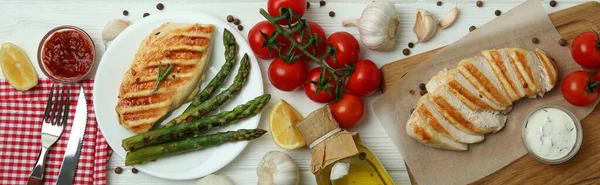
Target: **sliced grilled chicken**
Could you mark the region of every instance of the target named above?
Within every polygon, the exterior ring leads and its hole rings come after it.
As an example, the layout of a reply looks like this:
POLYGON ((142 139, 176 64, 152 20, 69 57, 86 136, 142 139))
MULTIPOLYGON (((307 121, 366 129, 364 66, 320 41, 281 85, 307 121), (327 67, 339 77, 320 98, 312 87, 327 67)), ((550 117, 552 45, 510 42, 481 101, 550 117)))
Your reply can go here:
POLYGON ((430 125, 435 131, 442 134, 455 141, 468 144, 480 142, 484 139, 484 135, 476 135, 457 129, 461 127, 460 125, 455 126, 448 122, 432 104, 430 101, 428 93, 427 95, 422 96, 418 105, 415 111, 417 111, 424 117, 425 123, 430 125))
POLYGON ((502 86, 500 82, 494 73, 491 67, 484 57, 475 57, 474 58, 466 59, 459 62, 458 67, 458 71, 470 82, 478 89, 480 93, 492 100, 496 104, 507 107, 513 104, 502 86))
POLYGON ((433 130, 429 125, 425 124, 422 116, 418 113, 413 113, 408 121, 406 125, 406 133, 411 137, 423 144, 430 147, 451 150, 464 151, 468 149, 468 146, 465 144, 457 142, 451 139, 441 135, 433 130))
POLYGON ((525 82, 522 86, 524 89, 527 97, 531 98, 535 98, 540 89, 537 84, 532 73, 531 66, 529 66, 528 58, 526 53, 527 51, 522 49, 516 48, 505 48, 508 52, 510 58, 514 61, 515 65, 515 69, 520 73, 523 78, 525 82))
POLYGON ((148 131, 156 123, 191 97, 193 92, 198 92, 198 85, 201 80, 210 55, 211 47, 211 37, 215 30, 214 25, 187 24, 181 23, 166 23, 152 31, 140 45, 130 68, 124 76, 120 89, 119 100, 116 109, 120 124, 124 127, 137 133, 148 131), (159 65, 164 73, 168 65, 173 66, 165 79, 158 84, 158 90, 154 92, 157 82, 159 65))
POLYGON ((538 60, 535 61, 538 62, 534 65, 540 70, 538 71, 542 73, 541 78, 544 80, 540 80, 541 85, 544 92, 548 92, 549 91, 555 86, 557 79, 557 68, 552 58, 548 57, 547 53, 543 51, 540 49, 536 48, 535 51, 535 55, 537 56, 538 60))
POLYGON ((474 111, 485 110, 502 112, 502 113, 510 111, 511 107, 507 107, 499 105, 480 93, 477 88, 472 85, 464 76, 455 69, 450 70, 446 70, 439 73, 430 80, 426 85, 427 91, 430 92, 434 92, 438 88, 444 88, 453 94, 458 98, 469 108, 474 111))
POLYGON ((505 115, 487 111, 472 111, 454 95, 442 87, 435 90, 437 91, 432 92, 430 99, 436 108, 444 117, 447 120, 453 125, 455 125, 459 128, 465 128, 463 130, 471 134, 485 134, 498 131, 503 128, 507 118, 505 115))
POLYGON ((483 56, 485 57, 487 61, 490 65, 499 81, 500 81, 504 90, 505 90, 513 102, 525 96, 523 89, 518 84, 518 78, 516 72, 509 62, 507 53, 502 50, 498 50, 494 49, 492 50, 488 50, 482 51, 483 56))

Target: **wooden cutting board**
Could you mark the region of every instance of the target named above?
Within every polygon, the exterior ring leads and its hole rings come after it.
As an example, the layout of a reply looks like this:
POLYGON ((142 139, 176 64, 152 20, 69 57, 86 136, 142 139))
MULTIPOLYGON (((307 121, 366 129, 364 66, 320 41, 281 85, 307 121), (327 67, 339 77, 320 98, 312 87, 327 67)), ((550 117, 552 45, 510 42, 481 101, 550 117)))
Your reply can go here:
MULTIPOLYGON (((593 112, 581 121, 584 134, 582 145, 576 156, 567 162, 559 165, 550 165, 544 164, 527 155, 524 156, 498 171, 488 176, 473 183, 474 184, 572 184, 596 184, 600 183, 600 105, 593 112)), ((599 30, 596 25, 600 25, 600 3, 596 2, 588 2, 576 6, 552 13, 548 15, 562 37, 568 41, 568 46, 570 46, 574 38, 581 33, 592 29, 599 30)), ((383 78, 382 91, 385 91, 388 87, 392 87, 397 82, 408 72, 444 47, 442 47, 407 58, 389 63, 385 65, 381 68, 383 78)), ((416 184, 408 166, 407 167, 412 183, 416 184)))

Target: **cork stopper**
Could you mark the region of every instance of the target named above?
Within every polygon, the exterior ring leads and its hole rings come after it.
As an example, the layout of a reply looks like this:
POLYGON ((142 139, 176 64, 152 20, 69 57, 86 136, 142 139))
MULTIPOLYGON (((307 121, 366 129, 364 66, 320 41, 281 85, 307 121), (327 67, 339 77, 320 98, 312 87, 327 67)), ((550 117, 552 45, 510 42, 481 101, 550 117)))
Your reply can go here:
POLYGON ((297 124, 296 127, 303 137, 306 143, 309 144, 331 131, 339 127, 337 122, 334 119, 327 106, 321 108, 314 111, 308 115, 306 119, 297 124))

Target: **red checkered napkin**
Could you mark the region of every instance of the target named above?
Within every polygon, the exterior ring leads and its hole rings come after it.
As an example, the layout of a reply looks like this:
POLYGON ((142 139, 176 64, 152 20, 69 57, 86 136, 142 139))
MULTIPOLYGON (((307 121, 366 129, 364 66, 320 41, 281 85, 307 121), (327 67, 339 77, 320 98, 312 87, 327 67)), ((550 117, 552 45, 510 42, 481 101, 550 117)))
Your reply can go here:
MULTIPOLYGON (((6 79, 0 79, 0 184, 27 184, 28 177, 37 160, 41 145, 41 138, 42 120, 49 93, 53 82, 48 79, 40 79, 39 84, 35 87, 25 92, 16 91, 7 83, 6 79)), ((46 160, 44 180, 45 184, 55 184, 56 182, 71 129, 79 92, 79 86, 83 86, 85 90, 88 104, 88 122, 75 179, 73 184, 106 184, 106 168, 107 162, 112 152, 100 131, 96 122, 92 99, 93 80, 89 79, 76 84, 67 85, 71 88, 71 104, 68 123, 61 137, 50 150, 46 160)))

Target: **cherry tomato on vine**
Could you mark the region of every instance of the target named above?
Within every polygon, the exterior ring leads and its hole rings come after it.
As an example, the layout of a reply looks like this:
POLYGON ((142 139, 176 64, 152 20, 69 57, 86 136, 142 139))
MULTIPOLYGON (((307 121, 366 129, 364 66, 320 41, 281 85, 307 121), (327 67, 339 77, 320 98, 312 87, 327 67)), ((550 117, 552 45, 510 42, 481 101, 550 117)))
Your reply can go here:
MULTIPOLYGON (((307 23, 310 29, 310 32, 304 34, 316 34, 319 39, 323 40, 315 45, 317 46, 315 47, 310 46, 306 48, 307 51, 311 53, 317 57, 321 57, 325 52, 326 46, 325 40, 326 42, 326 36, 324 31, 322 27, 318 24, 314 22, 308 21, 307 22, 307 23)), ((305 36, 301 38, 299 32, 296 32, 292 34, 292 36, 298 43, 303 44, 309 39, 305 36)), ((306 56, 302 56, 301 59, 304 61, 310 61, 313 60, 306 56)), ((295 52, 298 54, 303 54, 300 50, 296 49, 295 52)))
POLYGON ((353 65, 357 62, 360 51, 360 46, 356 38, 347 32, 336 32, 331 34, 327 40, 336 50, 335 58, 336 56, 336 62, 333 61, 333 57, 330 56, 326 58, 326 61, 329 66, 335 69, 342 68, 346 65, 353 65))
POLYGON ((268 72, 269 79, 272 85, 278 89, 284 91, 291 91, 295 90, 301 86, 305 81, 307 74, 304 62, 298 59, 297 59, 291 63, 284 62, 281 58, 277 58, 269 65, 268 72))
POLYGON ((364 115, 365 109, 364 102, 360 98, 360 97, 355 95, 351 93, 345 92, 339 101, 331 104, 330 106, 330 110, 334 118, 338 123, 340 128, 350 128, 356 126, 362 119, 364 115))
POLYGON ((323 83, 323 85, 331 86, 320 90, 315 94, 318 88, 318 86, 310 81, 318 82, 317 83, 321 82, 320 77, 321 70, 323 70, 320 66, 309 71, 306 81, 304 83, 304 90, 307 97, 315 102, 320 103, 327 103, 332 101, 336 98, 334 96, 336 83, 329 72, 325 72, 325 79, 329 78, 328 83, 323 83))
MULTIPOLYGON (((307 3, 306 0, 268 0, 267 4, 267 8, 269 15, 274 16, 274 17, 280 15, 280 8, 291 8, 293 12, 297 14, 300 18, 303 16, 305 12, 307 7, 307 3)), ((280 24, 283 25, 287 25, 287 20, 282 20, 277 22, 280 24)), ((291 24, 296 23, 297 19, 296 18, 292 18, 291 20, 291 24)))
MULTIPOLYGON (((271 56, 269 53, 269 48, 266 46, 262 47, 265 40, 261 32, 265 34, 270 36, 275 32, 275 28, 270 22, 266 21, 262 21, 253 26, 250 30, 248 34, 248 42, 251 48, 257 57, 263 59, 271 59, 277 57, 279 53, 275 49, 271 49, 271 56)), ((289 41, 281 35, 279 35, 276 40, 283 44, 281 47, 287 47, 289 41)))
POLYGON ((572 44, 571 49, 571 53, 575 61, 580 65, 585 68, 600 68, 600 48, 598 36, 595 32, 584 32, 575 38, 572 44))
POLYGON ((345 86, 348 91, 356 95, 361 96, 367 96, 372 94, 379 88, 381 81, 381 73, 379 69, 375 63, 369 60, 359 60, 357 63, 351 76, 349 76, 348 80, 345 86))
POLYGON ((586 72, 581 70, 570 73, 566 76, 562 83, 562 90, 563 96, 567 101, 573 105, 578 106, 586 106, 594 102, 598 97, 598 88, 599 82, 595 78, 595 77, 586 72))

